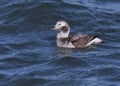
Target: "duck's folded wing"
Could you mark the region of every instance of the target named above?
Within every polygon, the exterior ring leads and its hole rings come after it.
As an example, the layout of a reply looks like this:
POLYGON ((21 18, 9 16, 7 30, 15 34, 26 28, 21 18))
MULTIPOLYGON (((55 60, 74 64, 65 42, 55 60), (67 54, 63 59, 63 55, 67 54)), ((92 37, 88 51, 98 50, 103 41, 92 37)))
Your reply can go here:
POLYGON ((93 35, 82 34, 84 35, 81 34, 76 35, 72 36, 69 38, 69 42, 70 40, 75 47, 81 47, 79 48, 83 47, 87 47, 86 46, 89 42, 95 38, 97 37, 93 35))

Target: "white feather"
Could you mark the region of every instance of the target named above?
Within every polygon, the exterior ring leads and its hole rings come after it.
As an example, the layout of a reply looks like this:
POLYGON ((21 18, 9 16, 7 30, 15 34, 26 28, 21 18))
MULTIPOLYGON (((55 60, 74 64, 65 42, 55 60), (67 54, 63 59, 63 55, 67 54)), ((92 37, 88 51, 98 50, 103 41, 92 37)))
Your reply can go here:
POLYGON ((70 48, 75 48, 75 47, 71 42, 67 43, 67 41, 63 46, 63 47, 70 48))
POLYGON ((60 32, 57 34, 57 38, 67 38, 69 35, 69 31, 65 33, 64 32, 60 32))
POLYGON ((102 40, 101 39, 96 37, 97 38, 95 38, 86 45, 88 46, 94 44, 98 44, 102 42, 102 40))

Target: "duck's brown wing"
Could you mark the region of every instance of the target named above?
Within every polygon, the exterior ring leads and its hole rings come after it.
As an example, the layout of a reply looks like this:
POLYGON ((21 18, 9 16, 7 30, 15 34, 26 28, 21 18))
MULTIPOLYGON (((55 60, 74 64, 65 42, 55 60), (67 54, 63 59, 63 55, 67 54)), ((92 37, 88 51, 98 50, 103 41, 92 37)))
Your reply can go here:
POLYGON ((89 42, 95 38, 97 37, 93 35, 82 34, 78 34, 78 35, 71 36, 69 39, 69 41, 71 41, 73 45, 77 48, 81 48, 86 47, 86 46, 89 42))

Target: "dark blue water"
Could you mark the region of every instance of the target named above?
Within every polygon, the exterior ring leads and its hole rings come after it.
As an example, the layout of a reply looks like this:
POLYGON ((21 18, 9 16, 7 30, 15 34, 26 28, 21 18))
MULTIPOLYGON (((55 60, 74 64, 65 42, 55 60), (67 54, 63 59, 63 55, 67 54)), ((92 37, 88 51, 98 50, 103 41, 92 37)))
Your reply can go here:
POLYGON ((120 86, 120 0, 0 0, 0 86, 120 86), (64 19, 70 23, 72 33, 84 33, 95 34, 99 36, 107 42, 92 48, 82 49, 68 49, 58 48, 56 45, 56 32, 48 30, 48 26, 55 24, 56 20, 64 19))

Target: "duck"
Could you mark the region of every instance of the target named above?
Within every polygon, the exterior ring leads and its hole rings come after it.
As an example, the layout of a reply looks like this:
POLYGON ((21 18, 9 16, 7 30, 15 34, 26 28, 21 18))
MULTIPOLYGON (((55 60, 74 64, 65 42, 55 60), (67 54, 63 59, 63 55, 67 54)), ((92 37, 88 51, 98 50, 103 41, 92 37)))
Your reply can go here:
POLYGON ((56 24, 51 27, 48 27, 52 30, 57 30, 58 32, 56 38, 57 36, 57 38, 56 42, 58 47, 67 48, 84 48, 95 45, 102 43, 104 41, 102 39, 95 35, 87 34, 80 34, 70 35, 70 26, 67 22, 63 20, 60 20, 56 22, 56 24))

